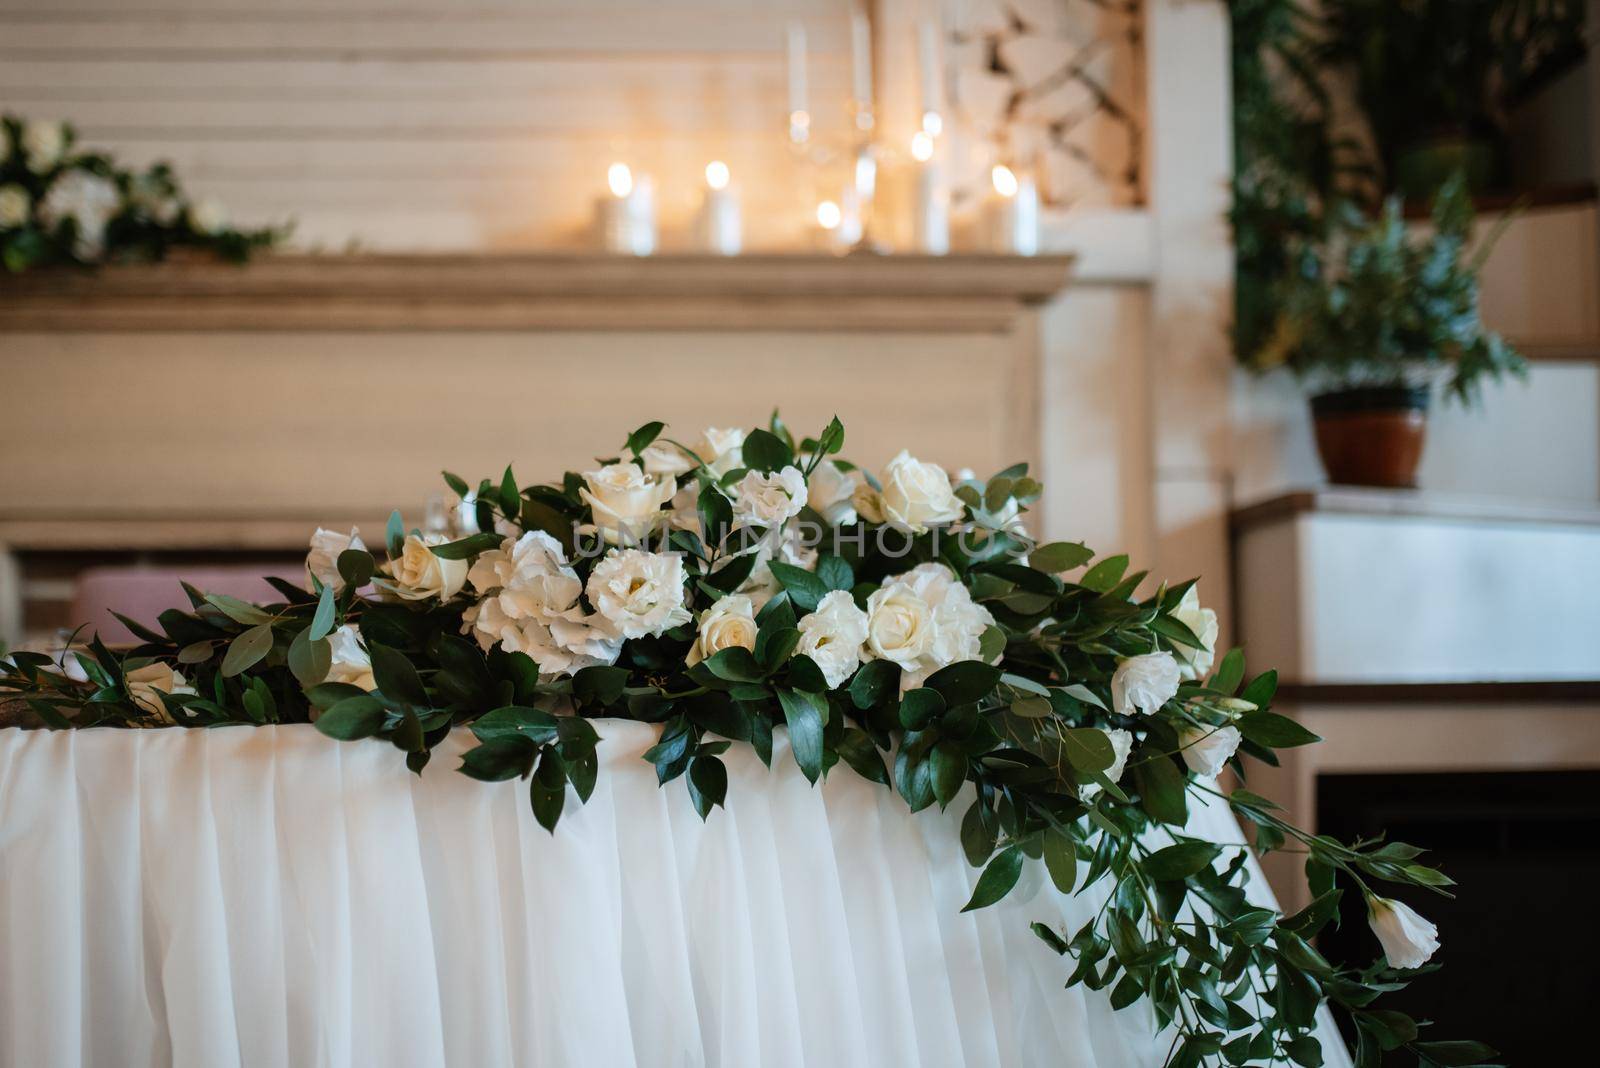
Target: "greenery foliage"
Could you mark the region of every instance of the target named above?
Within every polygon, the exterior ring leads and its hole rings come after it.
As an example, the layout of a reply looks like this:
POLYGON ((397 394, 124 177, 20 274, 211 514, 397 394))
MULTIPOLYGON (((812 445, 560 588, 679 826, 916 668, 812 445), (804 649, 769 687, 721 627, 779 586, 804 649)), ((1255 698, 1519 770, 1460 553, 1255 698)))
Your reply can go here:
MULTIPOLYGON (((446 473, 478 532, 431 544, 432 560, 408 558, 418 542, 395 514, 380 549, 345 548, 327 582, 276 583, 282 599, 261 606, 190 589, 191 610, 165 612, 154 629, 128 622, 141 644, 117 651, 92 638, 70 672, 45 653, 17 653, 0 670, 0 695, 24 702, 43 727, 307 723, 335 739, 384 739, 419 773, 452 729, 476 736, 459 770, 482 781, 525 779, 536 820, 553 831, 568 803, 588 800, 597 776, 595 717, 614 717, 660 724, 659 742, 645 755, 663 784, 680 779, 704 819, 725 802, 728 778, 721 755, 738 743, 771 764, 774 732, 786 729, 793 758, 810 781, 848 770, 896 791, 911 810, 965 805, 959 837, 968 861, 982 869, 967 910, 1003 900, 1028 864, 1041 863, 1060 893, 1104 887, 1106 905, 1077 931, 1033 924, 1035 934, 1064 959, 1064 982, 1103 992, 1116 1010, 1146 1002, 1173 1036, 1168 1065, 1321 1064, 1314 1014, 1329 1003, 1354 1021, 1360 1065, 1376 1065, 1384 1050, 1406 1048, 1427 1065, 1480 1064, 1494 1052, 1476 1043, 1425 1041, 1420 1023, 1377 1004, 1421 971, 1327 960, 1313 945, 1347 893, 1374 899, 1382 883, 1446 894, 1451 882, 1403 842, 1339 842, 1293 827, 1272 802, 1241 787, 1227 792, 1195 770, 1197 754, 1222 737, 1235 774, 1247 772, 1233 749, 1272 764, 1275 751, 1320 740, 1271 708, 1278 681, 1271 670, 1249 677, 1240 651, 1214 656, 1195 610, 1192 581, 1141 593, 1148 577, 1119 555, 1098 558, 1081 543, 1035 544, 1014 520, 1041 492, 1024 464, 952 486, 931 464, 917 469, 924 500, 955 499, 939 523, 897 522, 888 478, 860 477, 861 509, 829 521, 814 505, 821 475, 860 471, 837 457, 846 433, 837 419, 816 438, 797 441, 775 414, 718 473, 703 450, 665 479, 673 501, 648 517, 682 562, 686 621, 620 643, 613 662, 552 673, 523 652, 464 639, 464 619, 486 608, 470 591, 411 597, 401 575, 444 562, 473 562, 547 535, 562 544, 587 592, 575 611, 598 613, 594 571, 628 553, 581 554, 581 532, 596 523, 597 473, 526 486, 511 472, 473 484, 446 473), (800 644, 803 631, 830 603, 850 614, 919 564, 955 582, 988 621, 976 649, 909 684, 897 662, 868 655, 834 686, 800 644), (694 661, 711 612, 750 583, 761 558, 740 545, 742 487, 751 474, 810 479, 814 494, 796 517, 828 531, 820 554, 804 563, 770 563, 775 592, 754 617, 754 637, 694 661), (1244 893, 1250 845, 1194 839, 1183 832, 1191 804, 1223 802, 1254 830, 1254 849, 1302 853, 1315 900, 1290 917, 1253 905, 1244 893), (333 638, 347 626, 360 638, 372 675, 364 685, 329 680, 333 638), (150 669, 184 672, 189 685, 148 689, 150 669), (1134 678, 1141 663, 1171 684, 1134 678)), ((636 462, 667 441, 658 422, 629 434, 625 452, 636 462)))
POLYGON ((244 262, 253 252, 279 244, 286 232, 278 229, 242 230, 231 227, 218 204, 190 200, 168 163, 158 163, 142 171, 123 168, 108 154, 80 150, 71 125, 0 116, 0 259, 11 274, 52 264, 93 265, 110 262, 163 260, 174 248, 196 249, 233 262, 244 262))

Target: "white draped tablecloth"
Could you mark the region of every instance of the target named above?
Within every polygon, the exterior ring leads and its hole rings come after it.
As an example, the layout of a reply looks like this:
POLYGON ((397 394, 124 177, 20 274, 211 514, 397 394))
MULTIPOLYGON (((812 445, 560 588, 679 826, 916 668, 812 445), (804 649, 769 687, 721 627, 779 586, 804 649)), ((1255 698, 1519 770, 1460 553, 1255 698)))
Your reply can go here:
MULTIPOLYGON (((902 800, 840 766, 819 789, 803 780, 779 731, 771 772, 742 746, 728 753, 729 803, 702 824, 679 781, 658 789, 653 768, 639 759, 658 731, 644 724, 601 720, 600 781, 585 807, 573 795, 553 837, 533 821, 524 782, 482 784, 455 773, 466 737, 451 737, 419 779, 385 742, 335 743, 308 727, 0 732, 0 1065, 33 1068, 80 1066, 636 1066, 1159 1066, 1170 1046, 1145 1004, 1113 1013, 1104 992, 1062 988, 1071 967, 1027 929, 1035 919, 1074 932, 1102 902, 1103 888, 1063 897, 1029 863, 1021 887, 997 907, 961 915, 976 877, 957 843, 962 800, 946 813, 907 814, 902 800)), ((1191 831, 1234 842, 1240 831, 1225 810, 1198 810, 1191 831)), ((1349 1063, 1337 1039, 1326 1040, 1328 1064, 1349 1063)))

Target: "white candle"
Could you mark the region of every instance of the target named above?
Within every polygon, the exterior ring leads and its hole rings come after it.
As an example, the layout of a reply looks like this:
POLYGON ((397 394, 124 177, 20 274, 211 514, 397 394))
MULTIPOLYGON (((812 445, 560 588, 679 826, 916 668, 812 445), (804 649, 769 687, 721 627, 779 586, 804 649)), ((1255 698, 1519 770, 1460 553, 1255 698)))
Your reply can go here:
POLYGON ((803 23, 792 22, 787 25, 787 39, 789 94, 789 106, 791 125, 795 124, 795 115, 808 115, 806 35, 803 23))
POLYGON ((822 248, 837 254, 848 252, 857 242, 861 235, 859 216, 853 205, 854 195, 853 190, 847 187, 839 201, 823 200, 818 203, 815 214, 817 243, 822 248))
POLYGON ((986 205, 986 213, 989 247, 993 252, 1028 256, 1035 255, 1038 249, 1038 194, 1032 178, 1025 175, 1020 178, 1006 166, 996 165, 992 172, 993 192, 986 205))
POLYGON ((935 23, 930 19, 924 19, 919 24, 919 63, 921 82, 922 110, 924 117, 924 131, 935 137, 941 131, 927 128, 930 116, 936 123, 943 104, 940 98, 940 75, 935 23))
POLYGON ((915 161, 915 191, 912 240, 914 249, 924 254, 943 255, 949 251, 949 192, 939 163, 934 158, 934 141, 927 132, 919 132, 912 138, 912 154, 915 161))
POLYGON ((736 192, 730 186, 730 170, 722 161, 712 161, 705 169, 707 187, 703 199, 697 226, 700 246, 705 251, 722 255, 737 255, 741 247, 741 224, 739 204, 736 192))
POLYGON ((636 180, 628 166, 619 162, 609 166, 607 178, 610 192, 597 201, 597 225, 601 246, 606 252, 643 256, 653 254, 656 244, 656 230, 653 185, 647 177, 641 176, 636 180))
POLYGON ((871 112, 873 104, 872 71, 872 37, 869 19, 863 11, 857 10, 851 16, 852 42, 852 95, 857 117, 871 112))

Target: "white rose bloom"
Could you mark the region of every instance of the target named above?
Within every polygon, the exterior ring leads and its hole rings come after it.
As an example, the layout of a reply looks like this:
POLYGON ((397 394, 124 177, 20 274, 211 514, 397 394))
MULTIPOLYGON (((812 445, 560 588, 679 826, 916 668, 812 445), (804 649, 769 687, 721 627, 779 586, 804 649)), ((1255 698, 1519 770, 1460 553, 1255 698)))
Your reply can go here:
POLYGON ((840 686, 856 671, 862 660, 862 647, 868 638, 869 616, 856 605, 848 591, 836 590, 824 595, 816 611, 801 618, 798 622, 800 638, 796 653, 809 657, 821 670, 830 689, 840 686))
POLYGON ((66 148, 66 136, 64 126, 59 122, 34 121, 26 124, 22 133, 20 146, 30 168, 35 174, 50 171, 60 160, 66 148))
MULTIPOLYGON (((1121 781, 1134 741, 1134 736, 1130 731, 1123 729, 1102 729, 1113 749, 1113 762, 1103 773, 1110 782, 1117 783, 1121 781)), ((1079 799, 1088 802, 1103 789, 1098 782, 1084 782, 1079 789, 1079 799)))
POLYGON ((588 666, 612 664, 621 650, 621 639, 610 634, 600 619, 584 612, 578 601, 584 587, 575 570, 567 563, 561 544, 541 530, 504 540, 501 548, 480 554, 468 572, 468 582, 485 597, 463 615, 464 630, 471 632, 485 651, 500 643, 508 652, 523 652, 535 660, 543 674, 564 675, 588 666))
POLYGON ((712 474, 719 478, 730 471, 743 465, 742 448, 746 435, 742 428, 707 428, 701 438, 693 447, 696 454, 705 463, 712 474))
POLYGON ((1200 607, 1197 586, 1191 586, 1186 592, 1178 607, 1173 613, 1174 617, 1187 626, 1202 642, 1202 647, 1198 649, 1182 645, 1187 661, 1179 665, 1182 678, 1191 680, 1202 678, 1210 672, 1214 662, 1214 651, 1219 631, 1216 611, 1200 607))
POLYGON ((314 577, 324 585, 332 585, 336 592, 342 590, 345 582, 338 571, 337 561, 340 554, 350 549, 366 549, 357 529, 353 528, 348 535, 318 527, 310 539, 310 546, 306 561, 307 580, 306 589, 315 590, 309 578, 314 577))
POLYGON ((640 461, 645 471, 650 474, 677 477, 694 470, 696 466, 695 462, 677 446, 670 443, 657 442, 641 450, 640 461))
POLYGON ((852 492, 851 505, 858 518, 867 523, 880 524, 885 520, 880 494, 864 478, 852 492))
POLYGON ((669 517, 661 509, 678 493, 675 479, 664 475, 649 475, 635 462, 608 465, 584 475, 586 486, 580 489, 581 496, 591 506, 596 527, 609 544, 637 543, 646 537, 669 517))
POLYGON ((1188 767, 1202 777, 1216 777, 1238 749, 1242 738, 1240 730, 1234 726, 1212 727, 1190 727, 1182 728, 1179 733, 1182 756, 1188 767))
POLYGON ((207 199, 191 205, 189 209, 189 217, 191 225, 196 231, 203 234, 214 235, 226 229, 230 223, 226 208, 217 201, 207 199))
POLYGON ((738 647, 754 650, 758 629, 754 618, 755 610, 749 597, 736 594, 723 596, 700 615, 697 637, 686 658, 686 662, 691 666, 711 657, 724 649, 738 647))
POLYGON ((90 259, 102 252, 105 227, 120 206, 120 196, 114 181, 83 170, 73 170, 55 179, 39 205, 39 215, 45 226, 53 228, 68 218, 76 220, 77 230, 75 251, 81 258, 90 259))
POLYGON ((25 189, 15 184, 0 185, 0 229, 20 228, 29 222, 31 200, 25 189))
POLYGON ((1427 962, 1440 947, 1437 927, 1400 901, 1370 895, 1367 899, 1369 924, 1380 942, 1390 966, 1400 969, 1417 968, 1427 962))
POLYGON ((168 723, 175 722, 157 694, 195 695, 196 690, 188 684, 181 674, 164 662, 157 661, 125 674, 125 679, 130 696, 138 707, 168 723))
POLYGON ((824 460, 812 473, 808 487, 808 502, 811 508, 822 516, 830 525, 848 526, 857 522, 857 513, 853 501, 858 490, 866 484, 860 471, 842 469, 834 461, 824 460))
POLYGON ((334 630, 328 637, 331 654, 331 663, 325 681, 352 685, 370 691, 377 689, 369 654, 361 644, 357 627, 351 624, 345 624, 334 630))
POLYGON ((1113 676, 1111 685, 1114 709, 1120 715, 1153 714, 1176 695, 1181 680, 1176 660, 1170 653, 1163 651, 1128 658, 1121 661, 1113 676))
POLYGON ((445 534, 410 535, 405 539, 400 557, 385 564, 385 573, 390 577, 393 593, 403 599, 415 601, 434 598, 448 600, 460 592, 466 581, 468 563, 464 560, 447 560, 434 555, 430 546, 446 544, 450 539, 445 534))
POLYGON ((807 502, 807 489, 804 475, 797 467, 789 466, 774 474, 767 474, 753 470, 746 473, 733 487, 733 511, 736 522, 747 526, 778 527, 801 512, 807 502))
POLYGON ((950 569, 939 563, 928 563, 890 579, 868 599, 868 613, 870 618, 868 652, 871 657, 893 660, 903 668, 902 689, 916 688, 933 672, 958 661, 980 659, 981 636, 994 621, 988 610, 975 602, 950 569), (927 625, 920 628, 921 610, 926 612, 927 625))
POLYGON ((887 465, 880 478, 882 488, 878 495, 878 505, 884 521, 895 528, 920 533, 933 524, 953 522, 963 516, 964 504, 955 496, 949 477, 940 466, 919 461, 903 450, 887 465))
POLYGON ((690 620, 692 616, 684 604, 684 572, 681 557, 675 554, 657 554, 634 549, 611 552, 593 568, 587 584, 588 599, 608 624, 610 633, 625 639, 655 636, 690 620))

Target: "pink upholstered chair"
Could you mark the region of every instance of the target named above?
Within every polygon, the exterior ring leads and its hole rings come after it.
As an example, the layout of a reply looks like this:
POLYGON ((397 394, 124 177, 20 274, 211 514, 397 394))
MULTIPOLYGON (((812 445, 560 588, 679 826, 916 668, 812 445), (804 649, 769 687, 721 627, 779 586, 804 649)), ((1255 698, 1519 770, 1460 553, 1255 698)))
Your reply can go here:
POLYGON ((190 609, 190 603, 180 584, 180 579, 206 593, 219 593, 250 601, 270 601, 283 599, 265 579, 269 575, 302 584, 305 576, 291 565, 257 564, 253 565, 210 565, 191 567, 113 567, 88 569, 78 576, 70 617, 71 625, 87 624, 82 637, 96 631, 107 644, 132 643, 140 640, 110 613, 115 611, 158 631, 157 616, 168 608, 190 609))

